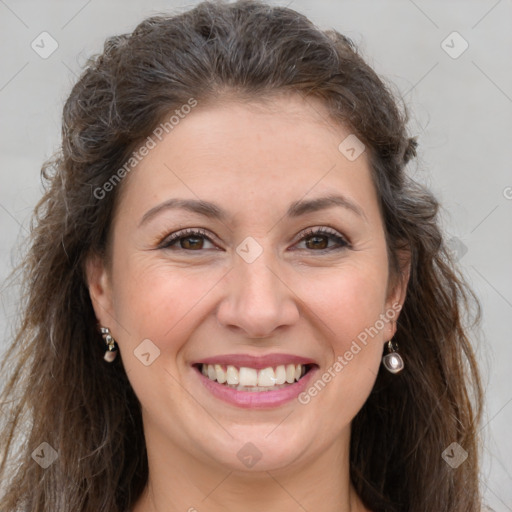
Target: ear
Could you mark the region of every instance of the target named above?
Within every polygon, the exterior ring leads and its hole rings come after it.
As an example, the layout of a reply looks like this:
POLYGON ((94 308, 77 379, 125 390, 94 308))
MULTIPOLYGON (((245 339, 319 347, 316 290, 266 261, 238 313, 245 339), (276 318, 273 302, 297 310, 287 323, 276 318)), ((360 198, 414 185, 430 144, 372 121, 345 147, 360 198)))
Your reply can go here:
POLYGON ((391 339, 395 335, 397 327, 397 320, 406 298, 407 288, 410 276, 411 262, 411 252, 407 249, 402 249, 398 251, 399 273, 389 280, 388 296, 386 302, 386 312, 395 312, 394 316, 390 314, 393 319, 389 322, 388 327, 389 332, 387 334, 386 341, 391 339))
POLYGON ((93 308, 99 324, 106 327, 112 326, 115 322, 113 311, 112 290, 110 275, 103 258, 98 255, 94 255, 87 258, 85 266, 86 280, 93 308))

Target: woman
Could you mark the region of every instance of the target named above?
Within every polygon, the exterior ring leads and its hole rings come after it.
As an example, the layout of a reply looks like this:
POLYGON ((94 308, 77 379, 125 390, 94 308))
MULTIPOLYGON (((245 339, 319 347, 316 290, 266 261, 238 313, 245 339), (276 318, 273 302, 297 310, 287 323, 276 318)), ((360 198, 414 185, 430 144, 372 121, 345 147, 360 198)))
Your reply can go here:
POLYGON ((406 175, 406 163, 415 155, 416 141, 406 133, 406 116, 384 84, 358 54, 352 42, 335 31, 321 31, 294 10, 246 1, 232 4, 204 2, 182 15, 147 18, 131 34, 107 39, 103 54, 91 60, 65 103, 61 152, 42 169, 49 186, 37 207, 30 251, 24 266, 26 289, 23 321, 3 368, 14 368, 1 398, 7 419, 2 433, 2 510, 45 511, 292 511, 480 511, 477 431, 482 407, 481 385, 464 318, 473 311, 478 321, 478 302, 450 260, 438 223, 436 198, 406 175))

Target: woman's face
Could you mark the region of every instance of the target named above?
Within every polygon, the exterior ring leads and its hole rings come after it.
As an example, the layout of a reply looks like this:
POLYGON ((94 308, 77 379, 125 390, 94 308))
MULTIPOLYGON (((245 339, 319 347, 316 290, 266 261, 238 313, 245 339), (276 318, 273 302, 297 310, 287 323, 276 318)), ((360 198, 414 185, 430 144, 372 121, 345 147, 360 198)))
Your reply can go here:
POLYGON ((99 323, 110 328, 119 345, 122 362, 142 408, 148 454, 183 462, 194 460, 204 467, 253 470, 277 470, 325 460, 325 454, 347 455, 350 423, 369 395, 379 370, 384 343, 392 337, 405 286, 391 287, 383 225, 365 151, 354 159, 361 148, 350 138, 339 146, 351 133, 331 121, 321 103, 292 96, 275 99, 270 106, 232 102, 201 108, 201 103, 169 132, 126 177, 112 227, 111 264, 104 267, 99 260, 91 260, 88 269, 90 291, 99 323))

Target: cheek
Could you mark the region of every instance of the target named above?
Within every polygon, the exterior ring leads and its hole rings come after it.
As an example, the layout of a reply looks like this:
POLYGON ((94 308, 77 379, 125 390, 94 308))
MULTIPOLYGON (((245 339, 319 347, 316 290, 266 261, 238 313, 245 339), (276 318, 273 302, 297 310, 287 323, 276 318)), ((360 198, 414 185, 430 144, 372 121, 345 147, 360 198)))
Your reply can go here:
POLYGON ((114 289, 114 311, 125 339, 130 337, 130 344, 140 343, 141 339, 150 338, 161 350, 178 349, 176 345, 169 346, 169 341, 182 339, 180 333, 191 320, 197 321, 202 309, 202 302, 222 276, 224 272, 219 268, 207 272, 168 264, 169 262, 150 255, 138 255, 120 259, 114 277, 116 285, 114 289))
POLYGON ((324 397, 339 404, 349 416, 355 415, 366 399, 372 388, 379 369, 388 323, 385 316, 385 309, 387 285, 387 268, 385 264, 369 264, 362 261, 360 265, 348 265, 338 272, 331 274, 317 290, 311 300, 312 308, 321 320, 330 355, 326 363, 324 378, 319 379, 332 382, 328 385, 331 391, 324 397))
MULTIPOLYGON (((183 268, 177 268, 148 255, 138 255, 118 259, 115 293, 114 311, 119 327, 119 344, 124 366, 132 386, 144 407, 151 410, 156 403, 160 408, 163 400, 169 400, 169 410, 185 406, 179 399, 182 395, 178 381, 180 372, 179 358, 180 352, 190 338, 192 322, 198 321, 201 313, 201 300, 212 287, 213 272, 207 279, 204 274, 199 276, 183 268), (142 354, 141 346, 149 347, 150 365, 146 366, 136 356, 142 354), (152 344, 144 345, 145 340, 150 340, 152 344)), ((152 411, 157 418, 160 412, 156 409, 152 411)))
POLYGON ((322 277, 309 281, 309 286, 304 288, 304 297, 307 297, 307 305, 316 313, 326 329, 335 340, 336 352, 344 351, 346 346, 362 332, 374 325, 384 311, 387 287, 387 268, 385 264, 365 261, 347 263, 334 270, 332 269, 322 277))

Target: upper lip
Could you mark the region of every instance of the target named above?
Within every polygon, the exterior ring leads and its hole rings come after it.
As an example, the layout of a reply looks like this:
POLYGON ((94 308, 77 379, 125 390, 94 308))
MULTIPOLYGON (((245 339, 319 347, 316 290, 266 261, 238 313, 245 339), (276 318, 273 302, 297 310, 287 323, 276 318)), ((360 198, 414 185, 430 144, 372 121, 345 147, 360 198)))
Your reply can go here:
POLYGON ((208 364, 213 365, 217 364, 226 366, 231 365, 237 367, 245 367, 257 369, 262 369, 270 367, 275 367, 288 364, 317 364, 313 359, 290 354, 269 354, 261 356, 254 356, 246 354, 227 354, 210 357, 194 362, 193 365, 204 364, 208 364))

